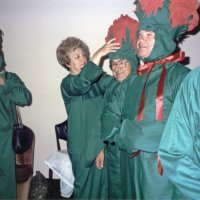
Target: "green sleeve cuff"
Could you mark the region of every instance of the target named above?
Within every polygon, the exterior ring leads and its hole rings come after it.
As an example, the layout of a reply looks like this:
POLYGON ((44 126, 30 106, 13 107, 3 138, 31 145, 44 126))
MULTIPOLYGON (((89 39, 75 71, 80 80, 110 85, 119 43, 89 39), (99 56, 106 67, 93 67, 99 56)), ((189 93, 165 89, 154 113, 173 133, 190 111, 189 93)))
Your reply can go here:
POLYGON ((98 66, 91 61, 89 61, 81 71, 80 76, 82 76, 89 80, 90 82, 91 80, 91 82, 96 80, 103 72, 102 68, 98 66))

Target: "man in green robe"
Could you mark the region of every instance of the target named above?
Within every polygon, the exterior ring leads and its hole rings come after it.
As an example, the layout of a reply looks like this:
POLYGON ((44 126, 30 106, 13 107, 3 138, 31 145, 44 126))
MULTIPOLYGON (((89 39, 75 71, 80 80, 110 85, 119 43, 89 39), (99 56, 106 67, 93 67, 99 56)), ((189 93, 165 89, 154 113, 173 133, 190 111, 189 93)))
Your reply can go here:
POLYGON ((16 74, 6 71, 5 68, 6 64, 4 59, 4 55, 2 50, 2 46, 1 44, 0 57, 0 199, 16 199, 16 190, 15 167, 15 154, 12 147, 13 127, 15 120, 15 109, 14 111, 16 105, 21 106, 29 105, 31 102, 31 94, 22 81, 16 74))
MULTIPOLYGON (((186 22, 183 26, 174 25, 173 16, 170 21, 171 11, 176 9, 169 10, 170 1, 163 1, 159 4, 155 4, 151 0, 137 1, 137 7, 136 11, 139 21, 139 26, 137 48, 138 55, 142 64, 137 69, 137 73, 130 76, 127 86, 124 103, 121 116, 115 112, 114 103, 121 102, 121 91, 115 94, 116 99, 107 108, 107 113, 110 113, 110 121, 122 121, 121 126, 113 127, 113 133, 120 131, 114 138, 114 142, 122 149, 128 152, 130 158, 126 168, 131 172, 131 177, 127 177, 131 183, 124 190, 123 197, 129 199, 184 199, 183 194, 171 183, 166 175, 160 176, 157 171, 161 172, 157 162, 158 157, 157 153, 161 137, 172 106, 179 87, 185 77, 189 71, 186 67, 179 63, 184 57, 182 52, 175 52, 176 48, 176 39, 187 30, 193 12, 196 8, 189 13, 186 22)), ((175 8, 178 6, 183 6, 180 4, 176 4, 175 8)))
MULTIPOLYGON (((124 98, 126 88, 126 84, 131 73, 135 73, 136 68, 138 64, 138 60, 134 50, 134 45, 136 42, 136 34, 138 26, 138 22, 130 17, 126 15, 125 16, 121 15, 118 19, 114 20, 113 25, 110 26, 106 39, 110 39, 110 37, 115 37, 117 41, 121 42, 121 47, 118 51, 113 53, 109 53, 110 67, 113 73, 113 76, 118 80, 113 84, 106 90, 105 99, 106 99, 105 106, 105 110, 103 113, 101 118, 102 122, 102 134, 101 139, 106 143, 105 152, 105 167, 107 168, 108 186, 108 199, 123 199, 122 190, 125 184, 122 178, 126 176, 126 169, 122 167, 124 166, 124 162, 126 162, 124 154, 127 152, 123 151, 120 151, 115 143, 112 142, 114 136, 112 130, 113 126, 118 126, 118 123, 114 123, 114 121, 110 121, 109 114, 107 116, 106 110, 107 104, 109 105, 112 101, 112 97, 116 90, 121 90, 120 96, 122 100, 122 95, 124 98)), ((123 99, 121 102, 122 105, 114 106, 115 113, 121 114, 121 109, 123 106, 123 99)))
POLYGON ((158 152, 160 156, 163 169, 163 173, 167 175, 174 185, 189 199, 195 200, 200 199, 200 133, 200 129, 199 125, 200 121, 200 67, 189 73, 183 82, 177 95, 174 103, 171 112, 164 130, 158 152))
POLYGON ((95 165, 95 159, 99 152, 103 149, 104 145, 100 139, 101 129, 101 123, 100 119, 104 104, 103 96, 107 87, 112 83, 113 78, 105 73, 99 65, 101 57, 106 55, 110 52, 114 52, 118 49, 119 44, 113 43, 114 40, 110 40, 101 48, 97 51, 89 62, 89 49, 86 44, 77 38, 69 37, 61 43, 57 49, 57 56, 59 63, 70 71, 70 74, 63 79, 61 85, 61 90, 66 109, 68 116, 68 140, 67 145, 68 151, 72 164, 73 171, 75 179, 74 186, 74 199, 106 199, 106 193, 107 187, 105 170, 98 169, 95 165), (88 151, 90 155, 86 155, 88 151))

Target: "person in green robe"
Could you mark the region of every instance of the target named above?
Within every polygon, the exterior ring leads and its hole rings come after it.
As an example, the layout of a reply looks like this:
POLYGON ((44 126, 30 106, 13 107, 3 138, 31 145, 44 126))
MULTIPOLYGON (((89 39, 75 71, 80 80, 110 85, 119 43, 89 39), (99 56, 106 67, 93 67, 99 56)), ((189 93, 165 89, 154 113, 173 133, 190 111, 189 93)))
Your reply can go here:
POLYGON ((114 42, 115 38, 109 41, 93 55, 89 62, 89 48, 84 42, 77 38, 73 37, 69 37, 61 42, 57 49, 57 56, 58 62, 70 72, 62 81, 61 86, 61 91, 68 116, 68 139, 67 146, 69 155, 72 163, 72 167, 75 179, 74 184, 74 199, 106 199, 106 192, 107 188, 106 179, 106 170, 98 169, 95 165, 95 158, 100 153, 104 146, 103 142, 99 139, 101 134, 100 127, 100 118, 104 104, 104 100, 103 96, 106 89, 113 80, 113 78, 105 73, 102 68, 98 66, 102 57, 111 52, 115 52, 120 47, 119 44, 114 42))
POLYGON ((124 190, 123 198, 128 199, 185 199, 183 195, 169 180, 166 174, 158 175, 163 173, 158 163, 159 158, 157 154, 159 145, 165 125, 178 90, 183 80, 190 70, 177 61, 184 60, 184 53, 177 51, 177 39, 190 28, 191 31, 197 24, 190 22, 195 18, 197 7, 193 8, 185 15, 186 19, 181 25, 176 20, 172 14, 178 9, 182 9, 182 4, 172 2, 167 0, 154 3, 150 0, 144 1, 136 1, 136 13, 139 20, 139 25, 137 45, 137 53, 140 60, 140 66, 137 67, 136 73, 131 75, 127 84, 125 95, 124 104, 121 115, 115 112, 115 108, 116 102, 121 102, 121 91, 115 93, 115 99, 107 108, 107 114, 110 114, 110 121, 118 121, 122 125, 113 127, 112 134, 119 133, 114 136, 114 141, 120 149, 127 151, 129 155, 129 159, 127 163, 127 169, 132 172, 128 178, 131 183, 124 190), (193 27, 189 26, 193 23, 193 27))
POLYGON ((20 106, 30 105, 31 101, 31 92, 27 88, 22 81, 16 74, 11 72, 7 72, 5 68, 6 66, 4 55, 2 48, 2 40, 3 33, 0 29, 1 38, 0 61, 0 199, 16 199, 16 189, 15 166, 15 154, 12 147, 13 127, 16 118, 15 114, 16 114, 14 109, 15 105, 20 106))
POLYGON ((199 102, 200 98, 200 66, 189 73, 183 82, 177 95, 172 108, 171 112, 164 130, 158 152, 160 157, 163 169, 163 173, 167 175, 172 183, 189 199, 195 200, 200 199, 200 132, 199 124, 200 120, 200 106, 199 102))
MULTIPOLYGON (((105 150, 105 163, 104 167, 108 168, 107 169, 108 185, 108 199, 123 199, 122 193, 122 189, 125 183, 121 180, 126 176, 126 169, 122 167, 124 166, 124 162, 126 162, 124 154, 127 152, 121 152, 118 148, 113 142, 109 142, 113 136, 111 132, 113 126, 117 126, 119 124, 115 124, 110 121, 109 116, 106 112, 106 107, 110 100, 112 102, 112 97, 116 90, 120 90, 121 99, 124 94, 126 94, 122 91, 125 91, 127 80, 131 73, 135 73, 136 68, 138 64, 138 60, 135 53, 134 48, 135 43, 136 45, 136 34, 138 26, 138 22, 127 15, 121 15, 118 19, 114 20, 113 24, 109 28, 107 35, 106 40, 108 40, 113 37, 121 43, 121 47, 117 52, 113 52, 109 53, 110 68, 111 68, 113 75, 117 81, 111 86, 106 90, 105 97, 105 112, 102 113, 101 122, 102 120, 102 134, 101 139, 106 143, 105 150)), ((115 112, 121 113, 122 104, 118 107, 115 107, 115 112)), ((120 102, 123 104, 123 101, 120 102)), ((98 162, 97 165, 98 168, 98 162)))

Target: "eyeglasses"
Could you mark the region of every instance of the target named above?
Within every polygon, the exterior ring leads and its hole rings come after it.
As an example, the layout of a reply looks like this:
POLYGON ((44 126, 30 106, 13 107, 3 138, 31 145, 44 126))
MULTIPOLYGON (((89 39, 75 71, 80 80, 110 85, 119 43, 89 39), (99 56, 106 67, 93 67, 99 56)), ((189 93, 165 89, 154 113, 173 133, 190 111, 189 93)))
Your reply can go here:
POLYGON ((111 69, 116 69, 117 67, 120 68, 125 68, 127 63, 130 61, 126 60, 120 60, 117 62, 112 62, 110 63, 111 69))

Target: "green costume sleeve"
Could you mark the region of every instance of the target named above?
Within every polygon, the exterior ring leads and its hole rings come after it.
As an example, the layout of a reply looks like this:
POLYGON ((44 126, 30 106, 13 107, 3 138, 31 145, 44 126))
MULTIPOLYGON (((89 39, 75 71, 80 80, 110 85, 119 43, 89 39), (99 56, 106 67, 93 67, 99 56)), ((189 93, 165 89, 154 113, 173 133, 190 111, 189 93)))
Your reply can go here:
POLYGON ((114 137, 119 133, 120 125, 121 127, 122 115, 122 111, 124 102, 125 94, 125 90, 127 82, 128 81, 124 81, 122 84, 114 82, 113 85, 109 90, 106 95, 106 101, 103 113, 101 118, 102 124, 102 133, 101 137, 103 141, 105 141, 109 143, 113 143, 114 141, 114 137))
POLYGON ((199 102, 200 96, 200 68, 197 68, 188 74, 183 83, 177 95, 171 112, 163 134, 159 148, 159 153, 164 171, 172 182, 176 185, 183 194, 190 199, 195 199, 195 200, 200 198, 200 132, 200 106, 199 102))
POLYGON ((101 76, 103 72, 101 68, 96 65, 92 62, 88 62, 78 75, 69 75, 65 78, 63 80, 61 84, 61 89, 62 95, 65 101, 68 101, 75 96, 78 96, 86 94, 91 88, 91 84, 97 81, 101 76))
POLYGON ((3 96, 4 94, 9 100, 15 104, 19 105, 20 106, 28 105, 30 104, 32 99, 31 94, 31 92, 27 89, 25 85, 17 75, 13 73, 7 72, 6 71, 7 76, 5 80, 4 85, 0 87, 0 94, 1 92, 3 96))

